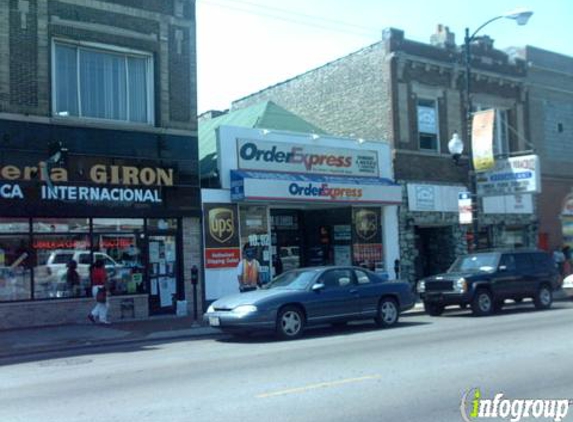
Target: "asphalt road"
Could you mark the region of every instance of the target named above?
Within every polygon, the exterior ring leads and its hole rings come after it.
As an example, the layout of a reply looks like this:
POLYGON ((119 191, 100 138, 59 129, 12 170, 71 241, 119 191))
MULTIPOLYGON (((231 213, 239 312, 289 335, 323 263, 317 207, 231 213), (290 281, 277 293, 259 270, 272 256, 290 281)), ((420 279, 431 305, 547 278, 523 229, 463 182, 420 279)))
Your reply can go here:
MULTIPOLYGON (((399 326, 389 330, 378 330, 371 324, 352 325, 341 330, 329 328, 314 330, 298 341, 280 342, 267 338, 238 341, 225 337, 209 339, 119 347, 79 352, 64 356, 39 356, 31 361, 0 366, 0 418, 2 422, 132 421, 136 422, 189 421, 209 422, 380 421, 448 422, 461 420, 460 405, 463 392, 478 386, 484 398, 491 398, 500 391, 510 398, 573 398, 573 303, 558 303, 551 311, 537 312, 524 305, 489 318, 475 318, 463 313, 449 313, 439 318, 420 316, 403 317, 399 326)), ((573 420, 573 408, 564 420, 573 420)))

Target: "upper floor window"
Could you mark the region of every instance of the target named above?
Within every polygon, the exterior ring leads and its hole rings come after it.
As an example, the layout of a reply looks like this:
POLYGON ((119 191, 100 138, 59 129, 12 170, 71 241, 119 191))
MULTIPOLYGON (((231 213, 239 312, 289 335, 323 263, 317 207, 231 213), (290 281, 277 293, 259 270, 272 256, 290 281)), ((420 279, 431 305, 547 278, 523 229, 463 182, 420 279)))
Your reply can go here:
POLYGON ((437 107, 437 101, 433 100, 418 99, 417 104, 417 118, 418 126, 419 148, 421 150, 439 152, 439 145, 438 128, 439 130, 437 107))
POLYGON ((108 120, 148 124, 153 124, 153 67, 151 55, 118 49, 94 47, 56 42, 53 49, 53 108, 55 116, 108 120))

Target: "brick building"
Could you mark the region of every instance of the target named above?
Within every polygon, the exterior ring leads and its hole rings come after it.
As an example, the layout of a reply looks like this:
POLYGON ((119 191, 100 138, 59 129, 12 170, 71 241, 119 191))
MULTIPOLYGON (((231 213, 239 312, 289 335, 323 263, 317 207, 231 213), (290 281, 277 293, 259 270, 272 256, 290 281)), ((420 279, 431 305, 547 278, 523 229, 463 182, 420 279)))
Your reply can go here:
POLYGON ((121 318, 146 318, 151 315, 175 313, 176 309, 191 311, 191 266, 201 264, 200 196, 198 170, 196 103, 195 0, 5 0, 0 7, 0 328, 82 322, 92 306, 89 266, 94 259, 103 259, 108 273, 112 321, 121 318), (68 276, 67 263, 76 260, 79 284, 68 276))
POLYGON ((551 250, 566 244, 573 248, 573 169, 571 165, 573 161, 573 128, 571 122, 573 122, 573 58, 531 46, 511 52, 526 61, 528 65, 529 105, 531 140, 541 158, 542 192, 539 198, 539 228, 541 245, 551 250))
MULTIPOLYGON (((402 183, 404 201, 400 211, 400 238, 402 275, 411 281, 447 268, 456 256, 468 249, 469 228, 458 224, 457 193, 468 185, 468 159, 456 165, 449 155, 447 145, 453 132, 467 133, 463 107, 464 83, 463 50, 456 45, 454 34, 440 24, 428 44, 407 40, 403 31, 391 28, 383 31, 382 40, 359 51, 234 102, 231 109, 242 108, 263 100, 271 100, 333 135, 388 141, 393 146, 395 177, 402 183)), ((478 38, 472 45, 472 103, 476 109, 495 108, 497 124, 495 130, 494 151, 497 156, 507 156, 514 152, 530 149, 525 140, 530 139, 527 125, 528 117, 525 61, 511 60, 507 54, 494 48, 492 40, 488 36, 478 38)), ((480 202, 479 240, 482 247, 515 246, 534 246, 536 238, 534 199, 529 194, 518 197, 492 197, 480 202)))

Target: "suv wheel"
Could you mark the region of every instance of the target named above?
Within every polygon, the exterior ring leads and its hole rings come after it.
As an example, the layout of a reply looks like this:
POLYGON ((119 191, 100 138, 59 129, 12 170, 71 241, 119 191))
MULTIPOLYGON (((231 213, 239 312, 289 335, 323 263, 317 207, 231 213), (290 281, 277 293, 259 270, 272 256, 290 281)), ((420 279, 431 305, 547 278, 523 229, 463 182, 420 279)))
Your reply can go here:
POLYGON ((541 310, 550 308, 553 300, 552 296, 552 292, 550 288, 546 285, 542 285, 539 289, 534 299, 534 304, 536 308, 541 310))
POLYGON ((426 312, 427 313, 431 316, 439 316, 443 314, 444 310, 444 305, 428 302, 424 302, 424 308, 426 312))
POLYGON ((479 289, 475 294, 472 303, 472 310, 475 316, 483 316, 492 315, 494 308, 494 302, 491 293, 487 290, 483 289, 479 289))

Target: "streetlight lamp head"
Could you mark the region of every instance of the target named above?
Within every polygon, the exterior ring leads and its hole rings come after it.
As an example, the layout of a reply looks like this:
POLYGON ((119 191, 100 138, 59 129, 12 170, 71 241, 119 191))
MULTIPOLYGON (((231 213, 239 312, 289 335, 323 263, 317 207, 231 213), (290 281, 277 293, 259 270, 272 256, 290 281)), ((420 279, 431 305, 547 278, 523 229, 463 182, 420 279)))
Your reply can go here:
POLYGON ((457 132, 454 132, 452 136, 452 137, 448 143, 448 149, 451 155, 457 154, 460 155, 462 154, 464 146, 462 141, 457 132))
POLYGON ((448 149, 456 165, 458 164, 464 147, 463 142, 459 136, 457 132, 454 132, 452 136, 452 137, 448 143, 448 149))
POLYGON ((520 25, 526 25, 531 15, 532 17, 533 11, 527 9, 521 8, 520 9, 516 9, 504 15, 505 18, 516 20, 517 24, 520 25))

